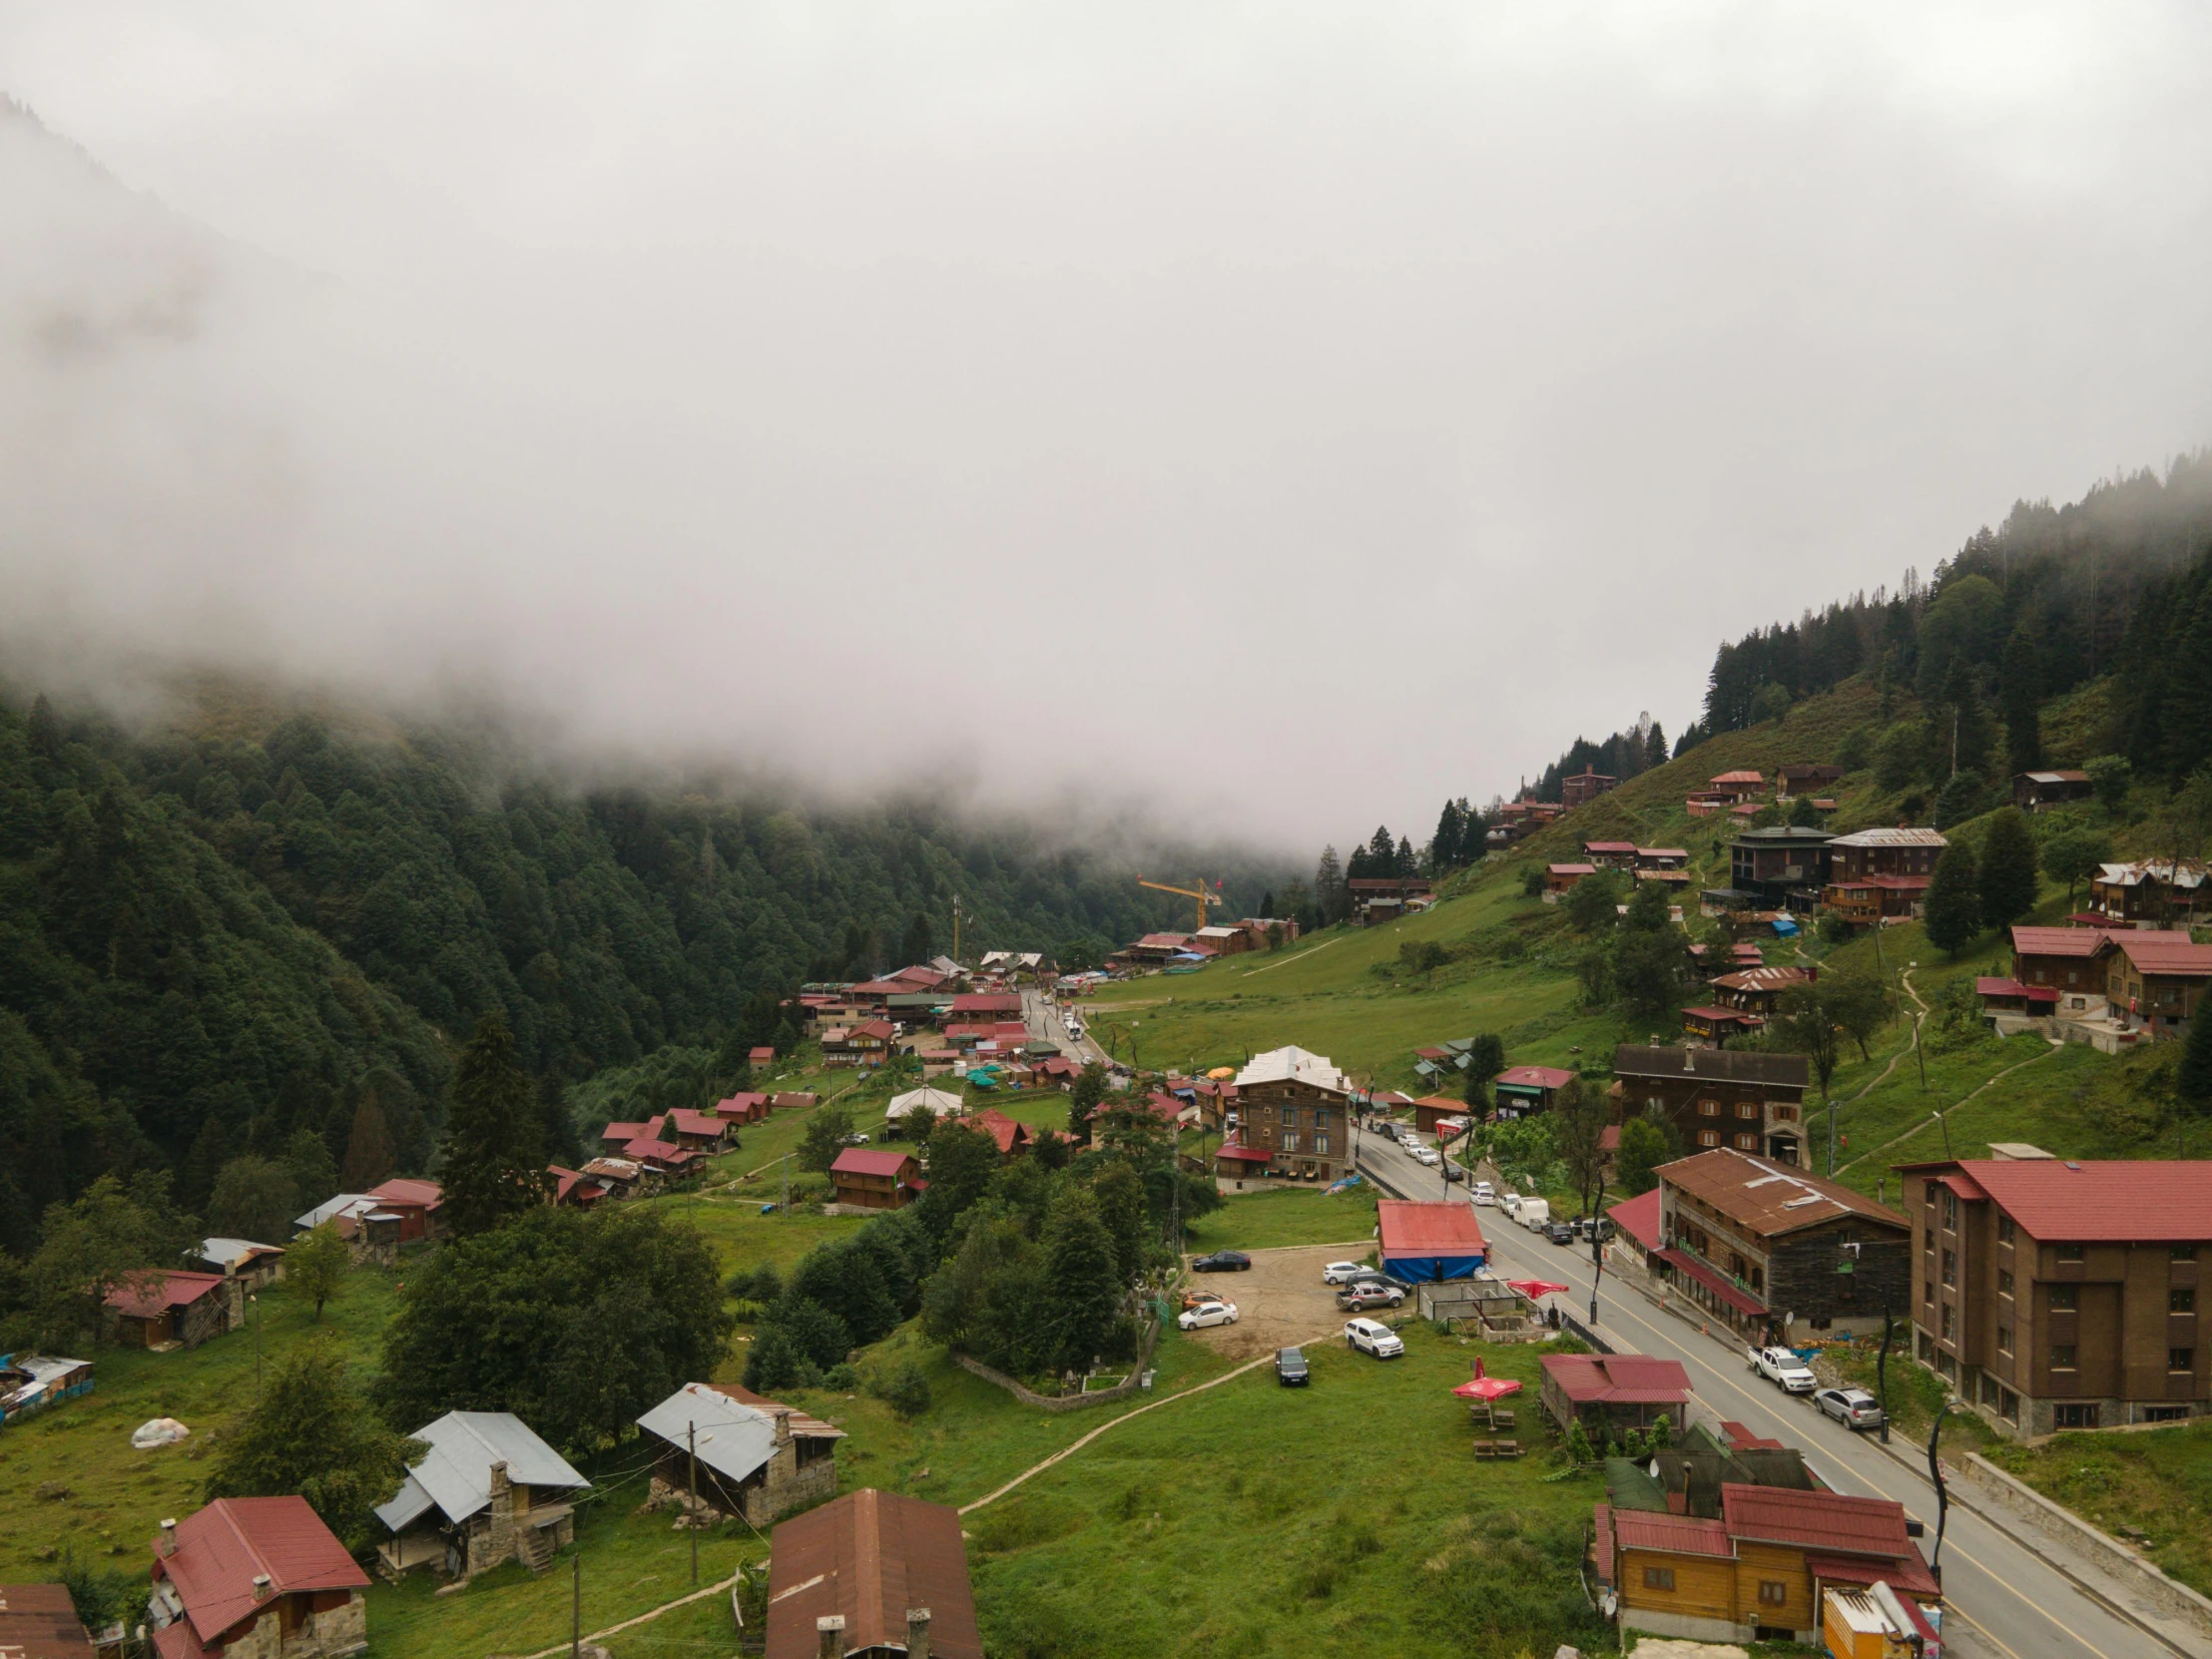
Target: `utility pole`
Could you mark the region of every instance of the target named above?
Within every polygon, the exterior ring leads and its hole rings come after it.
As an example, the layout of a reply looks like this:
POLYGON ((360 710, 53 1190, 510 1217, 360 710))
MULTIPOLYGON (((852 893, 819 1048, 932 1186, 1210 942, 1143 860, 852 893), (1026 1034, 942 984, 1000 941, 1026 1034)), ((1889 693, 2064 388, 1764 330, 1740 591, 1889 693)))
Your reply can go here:
POLYGON ((789 1163, 791 1154, 787 1153, 781 1161, 780 1166, 782 1177, 782 1202, 780 1214, 788 1217, 790 1208, 790 1196, 789 1163))
POLYGON ((688 1455, 688 1501, 686 1526, 691 1541, 691 1578, 695 1587, 699 1578, 696 1461, 696 1421, 687 1423, 688 1455))
POLYGON ((262 1345, 262 1324, 259 1312, 259 1299, 257 1294, 248 1298, 253 1307, 256 1359, 256 1382, 257 1397, 261 1392, 263 1380, 262 1345))
POLYGON ((579 1552, 572 1554, 572 1626, 571 1659, 580 1659, 581 1556, 579 1552))

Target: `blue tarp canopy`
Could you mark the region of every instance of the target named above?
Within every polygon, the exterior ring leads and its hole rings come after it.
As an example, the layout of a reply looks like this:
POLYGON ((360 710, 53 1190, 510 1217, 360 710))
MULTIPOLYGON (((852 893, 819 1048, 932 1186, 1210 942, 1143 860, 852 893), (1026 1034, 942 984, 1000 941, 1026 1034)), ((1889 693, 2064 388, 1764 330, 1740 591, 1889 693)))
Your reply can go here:
POLYGON ((1390 1278, 1404 1284, 1433 1283, 1472 1279, 1484 1264, 1485 1257, 1480 1254, 1454 1257, 1382 1257, 1382 1271, 1390 1278))

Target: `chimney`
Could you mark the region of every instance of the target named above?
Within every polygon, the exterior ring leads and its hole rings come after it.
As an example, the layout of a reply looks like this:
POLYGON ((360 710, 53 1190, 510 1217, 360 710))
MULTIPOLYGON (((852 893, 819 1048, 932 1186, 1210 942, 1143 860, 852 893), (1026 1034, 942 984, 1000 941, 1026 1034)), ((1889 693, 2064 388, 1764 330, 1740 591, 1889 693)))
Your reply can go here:
POLYGON ((906 1610, 907 1648, 908 1659, 930 1659, 930 1638, 931 1612, 926 1608, 910 1608, 906 1610))
POLYGON ((256 1602, 267 1599, 272 1593, 272 1580, 269 1574, 264 1573, 255 1575, 252 1580, 256 1602))
POLYGON ((774 1413, 774 1439, 776 1444, 780 1446, 790 1443, 792 1437, 790 1425, 791 1410, 780 1406, 774 1413))
POLYGON ((177 1548, 177 1521, 173 1518, 164 1518, 160 1523, 160 1533, 159 1552, 165 1556, 173 1555, 177 1548))
POLYGON ((827 1615, 818 1617, 816 1624, 818 1635, 818 1659, 842 1659, 845 1651, 844 1638, 845 1619, 840 1615, 827 1615))

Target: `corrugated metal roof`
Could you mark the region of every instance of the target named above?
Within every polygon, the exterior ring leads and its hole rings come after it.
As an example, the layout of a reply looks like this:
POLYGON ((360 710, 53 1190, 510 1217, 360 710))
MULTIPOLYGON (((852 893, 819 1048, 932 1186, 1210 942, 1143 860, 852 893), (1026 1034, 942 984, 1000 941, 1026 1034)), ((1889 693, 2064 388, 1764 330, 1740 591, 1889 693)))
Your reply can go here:
POLYGON ((1663 1513, 1614 1509, 1612 1516, 1615 1539, 1619 1550, 1640 1549, 1671 1553, 1731 1557, 1735 1551, 1723 1521, 1663 1513))
POLYGON ((1830 842, 1831 847, 1886 847, 1909 846, 1945 847, 1948 843, 1946 837, 1932 828, 1910 827, 1890 827, 1863 830, 1839 836, 1830 842))
POLYGON ((1293 1045, 1255 1055, 1234 1079, 1240 1089, 1257 1083, 1296 1081, 1334 1092, 1347 1092, 1350 1084, 1329 1058, 1293 1045))
POLYGON ((1903 1166, 1907 1171, 1938 1178, 1953 1171, 1966 1175, 2025 1232, 2040 1242, 2180 1243, 2212 1241, 2212 1160, 2122 1160, 2071 1162, 2046 1158, 1955 1161, 1903 1166))
POLYGON ((1382 1257, 1458 1257, 1487 1254, 1486 1242, 1472 1208, 1464 1203, 1382 1200, 1378 1206, 1380 1249, 1382 1257))
POLYGON ((865 1487, 779 1524, 774 1530, 766 1659, 813 1659, 820 1652, 817 1619, 833 1613, 844 1618, 842 1653, 906 1648, 906 1610, 926 1608, 931 1612, 930 1650, 942 1659, 981 1659, 982 1651, 958 1514, 952 1507, 865 1487))
POLYGON ((2117 931, 2107 936, 2109 945, 2123 953, 2139 972, 2192 977, 2212 975, 2212 945, 2195 945, 2185 933, 2137 931, 2117 931))
POLYGON ((1657 1247, 1660 1237, 1660 1216, 1661 1194, 1656 1186, 1645 1193, 1609 1207, 1606 1213, 1621 1231, 1630 1235, 1647 1251, 1657 1247))
POLYGON ((92 1650, 68 1589, 58 1582, 0 1586, 0 1651, 13 1659, 90 1659, 92 1650))
POLYGON ((1613 1068, 1616 1077, 1686 1077, 1804 1089, 1810 1085, 1809 1060, 1802 1054, 1746 1052, 1623 1044, 1616 1047, 1613 1068))
POLYGON ((1902 1215, 1847 1186, 1820 1178, 1806 1170, 1722 1146, 1660 1166, 1657 1172, 1663 1185, 1688 1193, 1766 1239, 1833 1221, 1845 1213, 1908 1232, 1911 1223, 1902 1215))
POLYGON ((516 1484, 561 1489, 585 1489, 590 1483, 517 1416, 504 1412, 451 1411, 410 1436, 428 1442, 430 1450, 412 1466, 399 1494, 375 1512, 393 1532, 404 1528, 434 1503, 450 1521, 458 1522, 481 1510, 490 1500, 490 1466, 495 1462, 507 1462, 509 1478, 516 1484))
POLYGON ((226 1284, 225 1275, 194 1272, 172 1271, 137 1275, 109 1292, 104 1305, 127 1317, 144 1319, 153 1318, 172 1309, 185 1307, 221 1289, 226 1284))
POLYGON ((266 1574, 276 1595, 301 1590, 367 1588, 368 1578, 302 1497, 219 1498, 178 1524, 176 1551, 154 1557, 153 1572, 174 1585, 192 1629, 203 1644, 213 1643, 258 1607, 254 1577, 266 1574))
POLYGON ((696 1454, 701 1462, 733 1482, 743 1482, 764 1465, 773 1453, 775 1443, 773 1419, 769 1414, 738 1401, 707 1383, 688 1383, 636 1420, 640 1426, 675 1447, 689 1447, 688 1429, 696 1429, 696 1454))
POLYGON ((900 1151, 854 1147, 842 1150, 831 1165, 831 1171, 876 1176, 897 1177, 912 1160, 910 1154, 900 1151))
POLYGON ((2093 955, 2107 935, 2100 929, 2084 927, 2030 926, 2016 925, 2011 928, 2012 947, 2016 955, 2044 955, 2085 958, 2093 955))
POLYGON ((197 1254, 199 1259, 214 1263, 228 1270, 258 1255, 283 1255, 283 1248, 242 1239, 212 1237, 202 1240, 197 1254))
POLYGON ((1793 1544, 1843 1555, 1873 1555, 1896 1559, 1918 1555, 1906 1533, 1904 1504, 1891 1499, 1818 1491, 1728 1483, 1722 1486, 1722 1520, 1733 1538, 1793 1544))

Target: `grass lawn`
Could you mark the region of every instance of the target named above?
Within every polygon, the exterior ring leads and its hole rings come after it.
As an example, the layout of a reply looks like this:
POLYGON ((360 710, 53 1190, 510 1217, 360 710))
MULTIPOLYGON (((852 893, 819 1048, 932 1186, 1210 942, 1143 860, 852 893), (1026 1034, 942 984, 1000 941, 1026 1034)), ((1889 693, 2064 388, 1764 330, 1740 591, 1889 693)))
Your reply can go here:
POLYGON ((1336 1196, 1312 1187, 1281 1187, 1225 1197, 1223 1208, 1198 1219, 1187 1227, 1189 1252, 1202 1254, 1221 1249, 1254 1249, 1370 1241, 1377 1225, 1377 1190, 1364 1184, 1336 1196))
POLYGON ((2200 1423, 2121 1433, 2063 1433, 2032 1449, 2006 1440, 1984 1447, 1984 1455, 2015 1476, 2109 1532, 2122 1525, 2139 1528, 2149 1536, 2146 1551, 2169 1576, 2212 1595, 2212 1424, 2200 1423))
POLYGON ((1562 1640, 1606 1648, 1583 1603, 1574 1568, 1599 1481, 1593 1473, 1554 1481, 1533 1398, 1537 1349, 1473 1349, 1415 1322, 1405 1327, 1406 1357, 1381 1364, 1331 1344, 1309 1350, 1314 1381, 1307 1390, 1282 1389, 1267 1367, 1133 1420, 965 1520, 987 1650, 1014 1659, 1061 1655, 1215 1655, 1323 1651, 1455 1656, 1547 1652, 1562 1640), (1517 1462, 1474 1462, 1467 1407, 1449 1394, 1480 1351, 1493 1374, 1524 1379, 1520 1424, 1537 1452, 1517 1462), (1389 1426, 1353 1444, 1346 1429, 1359 1422, 1389 1426))
MULTIPOLYGON (((106 1347, 94 1353, 96 1391, 0 1429, 0 1581, 34 1581, 54 1577, 55 1566, 41 1551, 71 1551, 101 1567, 143 1574, 160 1519, 190 1514, 202 1505, 211 1447, 231 1421, 251 1405, 255 1392, 254 1308, 248 1326, 193 1349, 164 1355, 106 1347), (194 1431, 179 1444, 154 1450, 134 1450, 129 1436, 143 1421, 165 1415, 177 1417, 194 1431), (41 1499, 40 1486, 66 1486, 66 1497, 41 1499)), ((394 1273, 366 1267, 350 1273, 340 1296, 327 1307, 320 1334, 343 1350, 357 1382, 373 1371, 403 1265, 394 1273)), ((315 1334, 310 1308, 278 1285, 264 1295, 259 1305, 265 1369, 315 1334)))

